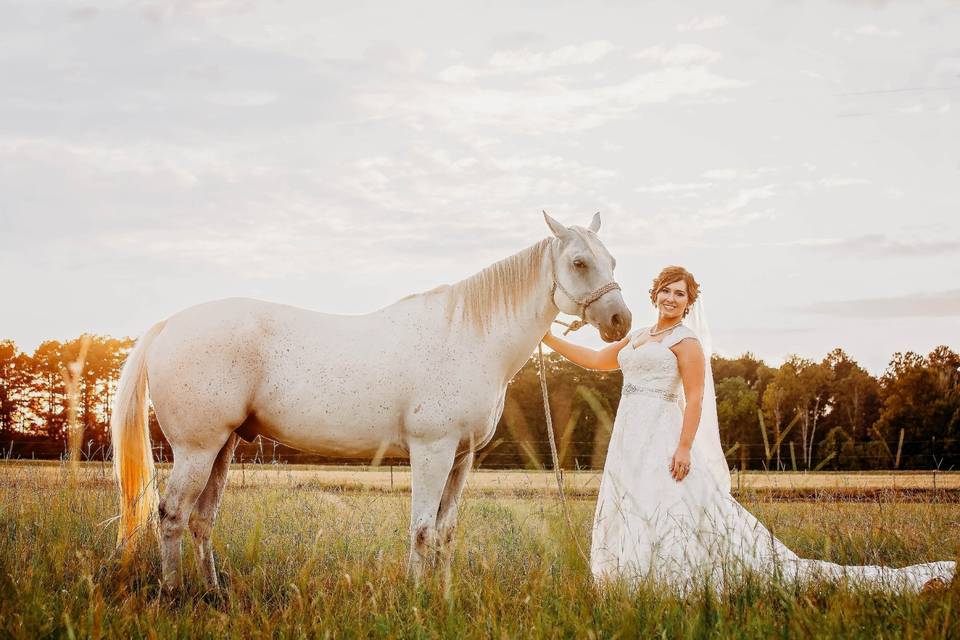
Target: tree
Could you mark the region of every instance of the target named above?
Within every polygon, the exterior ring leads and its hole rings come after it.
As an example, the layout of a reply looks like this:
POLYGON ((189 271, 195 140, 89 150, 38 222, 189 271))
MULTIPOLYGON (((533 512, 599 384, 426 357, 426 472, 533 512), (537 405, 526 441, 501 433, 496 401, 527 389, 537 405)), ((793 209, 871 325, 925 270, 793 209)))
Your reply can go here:
POLYGON ((751 354, 747 353, 736 359, 725 358, 717 354, 713 354, 711 360, 711 368, 715 380, 718 381, 730 378, 739 378, 750 384, 755 378, 750 375, 749 364, 753 362, 751 354))
POLYGON ((828 430, 841 425, 853 439, 865 439, 868 435, 868 430, 877 420, 882 403, 880 396, 880 383, 841 349, 837 347, 827 355, 822 364, 830 372, 829 395, 829 413, 823 417, 823 427, 828 430))
POLYGON ((735 359, 728 359, 714 354, 711 361, 712 370, 715 382, 728 378, 741 377, 749 387, 757 391, 759 397, 762 397, 766 387, 777 371, 769 367, 761 360, 757 359, 752 353, 747 352, 735 359))
POLYGON ((820 366, 827 378, 827 403, 820 420, 821 431, 829 434, 817 445, 820 459, 832 453, 835 457, 831 464, 831 468, 869 468, 877 463, 886 464, 888 456, 885 443, 878 447, 874 425, 879 415, 881 403, 879 382, 850 357, 841 348, 836 348, 825 357, 820 366))
MULTIPOLYGON (((792 418, 799 417, 799 434, 795 431, 786 442, 794 442, 798 435, 801 452, 801 464, 808 469, 813 466, 814 456, 814 448, 819 422, 828 409, 829 389, 832 374, 829 369, 812 361, 795 356, 790 356, 777 372, 765 390, 763 398, 763 406, 766 422, 774 428, 773 440, 777 442, 781 440, 781 432, 792 418)), ((778 467, 782 467, 781 446, 777 446, 775 450, 778 467)))
POLYGON ((23 430, 26 419, 25 406, 30 393, 29 362, 29 357, 18 349, 13 341, 4 340, 0 342, 0 437, 9 438, 16 432, 23 430))
POLYGON ((31 431, 44 434, 52 440, 63 442, 66 432, 65 394, 61 370, 63 363, 63 346, 59 341, 52 340, 41 343, 30 358, 31 369, 30 374, 32 391, 30 398, 30 412, 40 421, 33 424, 31 431))
MULTIPOLYGON (((119 340, 103 336, 86 336, 89 343, 84 364, 80 401, 79 417, 85 428, 84 441, 94 443, 98 446, 107 446, 110 440, 109 425, 112 401, 123 362, 134 341, 130 339, 119 340)), ((63 345, 63 355, 66 363, 76 358, 84 336, 63 345)))
POLYGON ((918 468, 950 468, 960 463, 958 447, 960 436, 960 357, 946 346, 939 346, 925 358, 913 352, 896 353, 881 380, 883 406, 876 427, 877 434, 886 440, 889 448, 897 446, 901 430, 905 433, 902 454, 903 466, 918 468))
POLYGON ((726 446, 739 445, 738 456, 742 470, 748 467, 750 451, 759 438, 758 405, 758 393, 752 389, 742 377, 737 376, 721 380, 716 385, 717 412, 720 428, 721 440, 726 446))
POLYGON ((841 426, 836 426, 829 430, 826 436, 818 445, 818 453, 821 460, 829 460, 830 467, 834 470, 845 469, 858 469, 859 457, 854 439, 841 426))

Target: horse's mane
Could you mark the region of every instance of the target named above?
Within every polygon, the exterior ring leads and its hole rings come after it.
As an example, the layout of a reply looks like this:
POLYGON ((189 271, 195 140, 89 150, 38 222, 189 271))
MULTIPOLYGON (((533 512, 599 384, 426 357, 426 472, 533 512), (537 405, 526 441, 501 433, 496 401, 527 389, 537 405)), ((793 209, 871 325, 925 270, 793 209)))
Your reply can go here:
POLYGON ((492 264, 478 272, 452 285, 444 285, 426 292, 407 296, 404 300, 421 296, 446 294, 448 321, 452 322, 459 307, 462 320, 483 332, 491 318, 502 313, 512 314, 531 293, 541 269, 551 238, 545 238, 532 246, 492 264))

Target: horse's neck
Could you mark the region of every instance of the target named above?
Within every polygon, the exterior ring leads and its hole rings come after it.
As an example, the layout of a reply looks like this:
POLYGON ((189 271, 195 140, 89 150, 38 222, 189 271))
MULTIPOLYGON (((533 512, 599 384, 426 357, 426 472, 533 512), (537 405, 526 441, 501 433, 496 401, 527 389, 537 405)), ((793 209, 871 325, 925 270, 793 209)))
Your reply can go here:
POLYGON ((531 290, 531 294, 510 313, 502 313, 491 319, 488 331, 476 337, 484 353, 490 354, 503 369, 507 381, 523 366, 535 349, 559 312, 552 299, 553 287, 552 261, 550 256, 545 256, 538 275, 538 282, 531 290))

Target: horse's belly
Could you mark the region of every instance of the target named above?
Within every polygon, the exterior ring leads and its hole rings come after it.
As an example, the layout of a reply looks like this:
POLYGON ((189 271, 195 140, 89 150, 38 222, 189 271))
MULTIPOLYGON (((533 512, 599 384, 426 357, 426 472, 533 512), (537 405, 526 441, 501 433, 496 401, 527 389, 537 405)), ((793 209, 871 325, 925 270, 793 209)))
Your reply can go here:
POLYGON ((249 430, 240 436, 261 435, 300 450, 337 457, 405 456, 407 451, 401 440, 401 419, 398 411, 373 415, 368 411, 338 411, 330 408, 325 410, 301 411, 258 409, 255 413, 249 430))

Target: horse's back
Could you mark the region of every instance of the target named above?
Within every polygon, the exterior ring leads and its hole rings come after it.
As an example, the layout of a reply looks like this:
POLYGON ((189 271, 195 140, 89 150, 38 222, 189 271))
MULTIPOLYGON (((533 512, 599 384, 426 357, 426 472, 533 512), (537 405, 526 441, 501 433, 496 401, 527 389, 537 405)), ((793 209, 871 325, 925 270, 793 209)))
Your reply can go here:
MULTIPOLYGON (((366 455, 388 443, 387 453, 403 453, 406 428, 415 426, 436 403, 429 402, 431 375, 439 369, 435 362, 439 332, 438 316, 418 300, 405 301, 372 314, 352 316, 322 314, 303 309, 249 299, 235 298, 196 305, 171 317, 149 350, 148 369, 151 395, 164 432, 171 441, 176 435, 167 431, 187 432, 190 441, 214 439, 239 428, 242 436, 265 435, 298 448, 343 455, 366 455)), ((444 395, 449 398, 457 394, 452 387, 444 395)), ((447 378, 442 385, 456 384, 447 378)))

